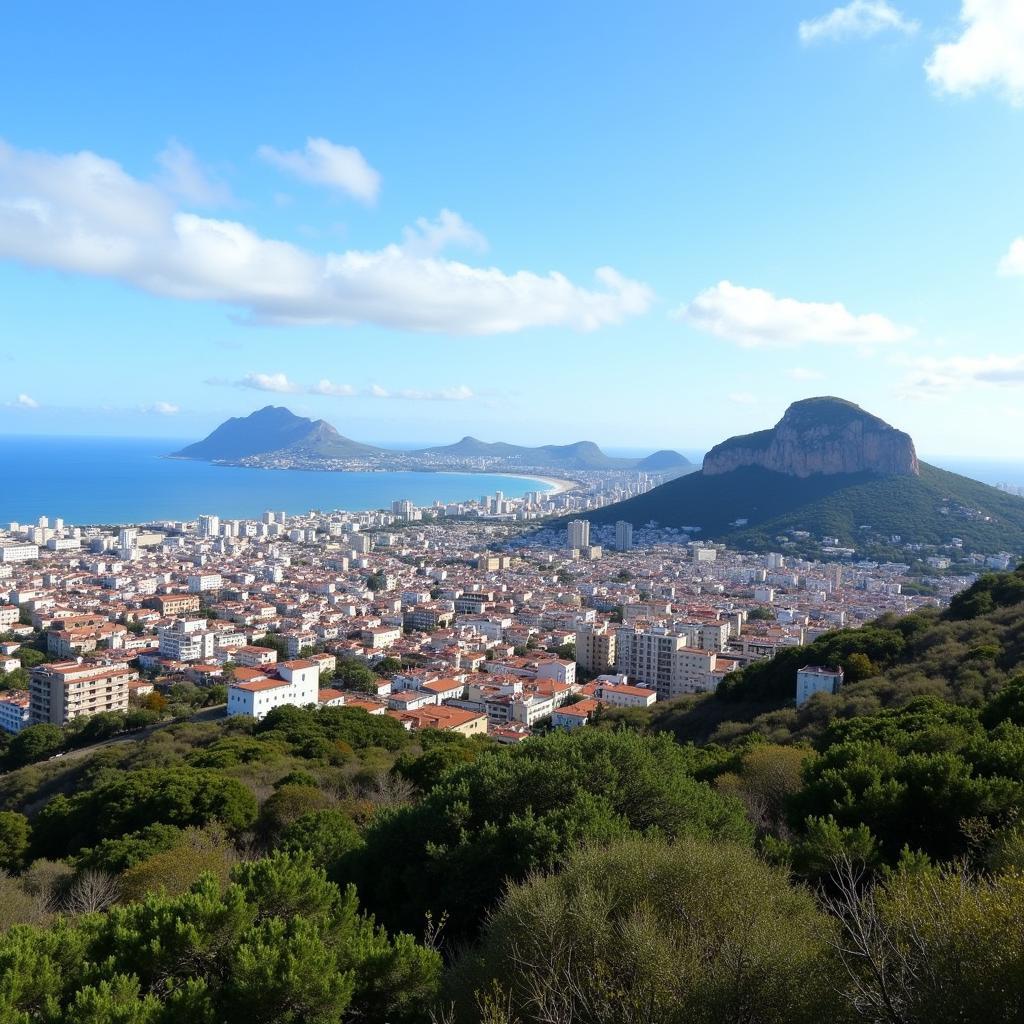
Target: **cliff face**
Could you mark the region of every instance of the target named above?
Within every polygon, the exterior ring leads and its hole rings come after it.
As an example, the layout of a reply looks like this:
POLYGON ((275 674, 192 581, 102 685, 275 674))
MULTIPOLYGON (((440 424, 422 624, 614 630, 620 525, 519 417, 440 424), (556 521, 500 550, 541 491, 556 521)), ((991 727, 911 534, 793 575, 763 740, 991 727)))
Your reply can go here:
POLYGON ((921 473, 911 437, 851 403, 835 398, 815 398, 793 403, 773 429, 731 438, 713 448, 704 459, 703 470, 704 475, 718 475, 743 467, 754 466, 796 477, 871 472, 886 476, 917 476, 921 473))

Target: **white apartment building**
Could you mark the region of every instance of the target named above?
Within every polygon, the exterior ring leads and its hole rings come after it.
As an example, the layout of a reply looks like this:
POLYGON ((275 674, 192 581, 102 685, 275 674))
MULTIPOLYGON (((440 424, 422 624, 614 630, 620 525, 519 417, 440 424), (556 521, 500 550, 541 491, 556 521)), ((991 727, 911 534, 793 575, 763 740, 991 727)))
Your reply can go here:
POLYGON ((649 707, 656 702, 657 695, 654 689, 627 684, 607 682, 595 689, 594 695, 597 699, 610 706, 623 707, 649 707))
POLYGON ((5 693, 0 694, 0 729, 10 733, 16 733, 31 724, 30 703, 30 694, 26 691, 11 690, 5 693))
POLYGON ((39 548, 37 544, 18 542, 7 542, 0 545, 0 563, 12 563, 33 560, 39 558, 39 548))
POLYGON ((208 662, 215 658, 217 632, 208 628, 207 619, 177 619, 169 626, 158 627, 159 649, 161 657, 184 662, 197 661, 208 662))
POLYGON ((234 651, 233 660, 240 666, 255 668, 271 666, 276 664, 278 655, 275 649, 253 646, 241 646, 234 651))
POLYGON ((230 684, 228 689, 227 716, 249 715, 258 720, 263 718, 276 707, 289 705, 301 707, 318 704, 319 688, 319 667, 315 662, 307 660, 295 660, 282 663, 276 667, 274 674, 262 679, 230 684))
POLYGON ((19 621, 20 613, 19 609, 16 605, 0 604, 0 631, 6 627, 17 624, 19 621))
POLYGON ((220 574, 214 573, 193 574, 188 577, 188 588, 190 592, 196 594, 220 590, 223 586, 223 580, 220 574))
POLYGON ((842 685, 844 676, 843 669, 808 665, 798 670, 796 686, 796 707, 802 706, 814 693, 837 693, 842 685))
POLYGON ((713 674, 717 666, 717 652, 687 646, 687 638, 658 627, 650 630, 622 627, 616 633, 616 670, 626 675, 636 684, 656 690, 658 700, 670 699, 685 694, 713 691, 717 685, 717 677, 713 674))
POLYGON ((47 723, 63 725, 76 718, 103 712, 125 711, 128 707, 129 683, 138 679, 138 673, 128 668, 127 662, 122 662, 100 667, 72 661, 37 666, 32 672, 30 686, 30 715, 32 724, 47 723))

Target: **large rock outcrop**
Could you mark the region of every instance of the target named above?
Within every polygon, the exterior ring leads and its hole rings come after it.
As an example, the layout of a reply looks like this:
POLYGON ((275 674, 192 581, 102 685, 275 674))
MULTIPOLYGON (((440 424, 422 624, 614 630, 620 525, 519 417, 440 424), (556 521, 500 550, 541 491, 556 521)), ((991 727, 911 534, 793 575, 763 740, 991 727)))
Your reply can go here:
POLYGON ((775 428, 730 438, 715 447, 704 458, 703 472, 706 476, 722 474, 743 467, 753 466, 801 478, 819 474, 831 475, 870 472, 886 476, 919 476, 920 470, 913 442, 909 435, 896 429, 852 403, 837 398, 822 397, 799 401, 790 406, 775 428))

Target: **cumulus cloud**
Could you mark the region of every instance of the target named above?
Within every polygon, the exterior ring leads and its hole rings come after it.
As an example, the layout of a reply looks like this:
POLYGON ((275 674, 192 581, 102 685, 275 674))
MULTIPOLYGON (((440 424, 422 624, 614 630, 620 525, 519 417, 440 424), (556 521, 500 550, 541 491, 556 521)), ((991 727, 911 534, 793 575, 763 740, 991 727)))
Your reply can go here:
POLYGON ((159 415, 167 416, 176 415, 181 411, 179 405, 164 401, 158 401, 142 407, 142 411, 159 415))
POLYGON ((191 203, 202 206, 212 206, 230 202, 232 198, 230 191, 225 184, 209 177, 192 151, 175 139, 171 139, 166 147, 156 158, 162 170, 157 182, 167 191, 191 203))
MULTIPOLYGON (((86 151, 62 156, 22 151, 0 142, 0 258, 76 273, 113 278, 155 294, 186 300, 218 302, 245 312, 254 322, 300 325, 350 325, 368 323, 401 330, 477 335, 510 333, 533 327, 558 327, 589 331, 647 312, 654 297, 649 287, 605 266, 595 271, 596 287, 586 288, 553 271, 543 274, 523 270, 512 273, 440 257, 403 244, 390 244, 380 249, 317 253, 287 242, 265 238, 243 224, 179 211, 162 189, 129 176, 116 162, 86 151)), ((468 238, 468 225, 450 215, 416 227, 418 240, 468 238)))
POLYGON ((983 88, 993 88, 1001 92, 1015 105, 1024 105, 1024 4, 1019 0, 963 0, 960 17, 963 27, 961 34, 955 41, 937 46, 925 66, 928 77, 942 92, 969 95, 983 88))
POLYGON ((801 21, 798 27, 799 38, 805 44, 827 41, 839 41, 851 38, 868 38, 884 31, 897 31, 907 35, 915 33, 920 26, 917 22, 907 18, 885 0, 855 0, 847 5, 834 8, 831 12, 814 19, 801 21))
POLYGON ((1024 276, 1024 236, 1014 240, 1009 249, 1000 262, 998 271, 1004 276, 1024 276))
POLYGON ((380 173, 372 168, 357 148, 337 145, 324 138, 307 138, 304 151, 281 151, 269 145, 261 146, 258 151, 260 157, 267 162, 307 182, 326 186, 345 193, 365 203, 373 203, 378 196, 380 185, 380 173))
POLYGON ((748 348, 763 347, 790 347, 808 343, 826 345, 872 345, 898 342, 913 336, 914 330, 894 323, 880 314, 855 315, 840 303, 805 302, 790 298, 780 298, 763 289, 748 288, 723 281, 697 295, 693 301, 673 314, 697 329, 748 348))
POLYGON ((39 408, 39 403, 29 395, 24 393, 20 393, 13 403, 7 403, 20 408, 33 409, 39 408))
POLYGON ((299 385, 293 382, 283 373, 250 373, 234 383, 239 387, 274 393, 298 393, 302 390, 299 385))

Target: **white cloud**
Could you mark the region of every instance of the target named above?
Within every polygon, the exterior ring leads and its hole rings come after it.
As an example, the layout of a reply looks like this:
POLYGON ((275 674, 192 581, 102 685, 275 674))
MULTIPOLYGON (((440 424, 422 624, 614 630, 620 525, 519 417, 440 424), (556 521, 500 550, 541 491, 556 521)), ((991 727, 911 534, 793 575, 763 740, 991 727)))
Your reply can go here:
POLYGON ((963 0, 960 17, 964 27, 962 33, 956 41, 937 46, 925 66, 928 77, 942 92, 969 95, 982 88, 991 87, 1001 92, 1015 105, 1024 105, 1024 4, 1019 0, 963 0))
POLYGON ((142 411, 159 415, 167 416, 176 415, 181 411, 179 405, 164 401, 158 401, 142 407, 142 411))
POLYGON ((298 393, 302 391, 301 387, 292 381, 283 373, 274 373, 270 374, 249 372, 244 378, 234 383, 239 387, 275 393, 298 393))
POLYGON ((325 378, 309 388, 309 393, 318 395, 340 397, 349 397, 357 394, 357 390, 349 384, 336 384, 325 378))
POLYGON ((486 251, 488 246, 486 238, 458 214, 443 208, 435 222, 423 217, 418 218, 414 227, 405 227, 403 247, 408 253, 415 255, 432 255, 451 245, 455 245, 481 252, 486 251))
POLYGON ((39 408, 39 403, 29 395, 24 393, 20 393, 12 404, 20 408, 35 409, 39 408))
POLYGON ((858 345, 867 346, 897 342, 912 337, 914 330, 898 325, 880 314, 854 315, 840 303, 805 302, 790 298, 780 298, 763 289, 748 288, 723 281, 702 292, 689 304, 675 311, 673 315, 700 330, 746 347, 791 347, 807 343, 825 345, 858 345))
MULTIPOLYGON (((245 311, 256 322, 299 325, 370 323, 393 329, 471 335, 506 334, 533 327, 558 327, 589 331, 647 312, 654 297, 649 287, 605 266, 595 271, 596 287, 585 289, 554 270, 543 275, 523 270, 512 273, 412 251, 400 243, 379 249, 316 253, 290 243, 262 237, 243 224, 177 211, 163 190, 132 178, 115 162, 89 152, 57 156, 16 150, 0 141, 0 258, 69 272, 113 278, 155 294, 186 300, 217 302, 245 311)), ((468 237, 464 221, 439 219, 434 238, 468 237)), ((430 229, 420 225, 417 236, 429 239, 430 229)))
POLYGON ((1012 242, 1009 249, 1000 262, 999 267, 999 273, 1004 276, 1024 276, 1024 237, 1019 237, 1012 242))
POLYGON ((175 139, 171 139, 156 159, 162 170, 157 182, 167 191, 187 201, 199 205, 210 206, 231 202, 231 192, 226 185, 209 177, 191 151, 175 139))
POLYGON ((378 385, 372 385, 368 391, 371 396, 377 398, 411 400, 442 401, 461 401, 470 399, 475 397, 474 391, 463 385, 435 390, 406 389, 388 390, 378 385))
POLYGON ((867 38, 889 29, 910 35, 916 32, 920 26, 917 22, 906 18, 903 14, 884 0, 854 0, 845 6, 837 7, 827 14, 817 18, 799 22, 798 33, 801 41, 806 44, 827 40, 838 41, 853 37, 867 38))
POLYGON ((340 190, 365 203, 372 203, 376 200, 380 186, 380 174, 371 167, 357 148, 337 145, 324 138, 307 138, 304 151, 281 151, 267 145, 261 146, 258 152, 261 158, 273 165, 294 175, 302 180, 340 190))
POLYGON ((1007 388, 1024 388, 1024 354, 1011 356, 994 355, 978 356, 955 356, 942 358, 920 357, 903 361, 903 365, 909 367, 909 372, 904 384, 905 392, 920 394, 942 394, 954 391, 960 391, 976 385, 1007 388))
POLYGON ((803 367, 793 367, 787 371, 787 375, 790 379, 801 382, 822 379, 825 375, 820 371, 803 367))

